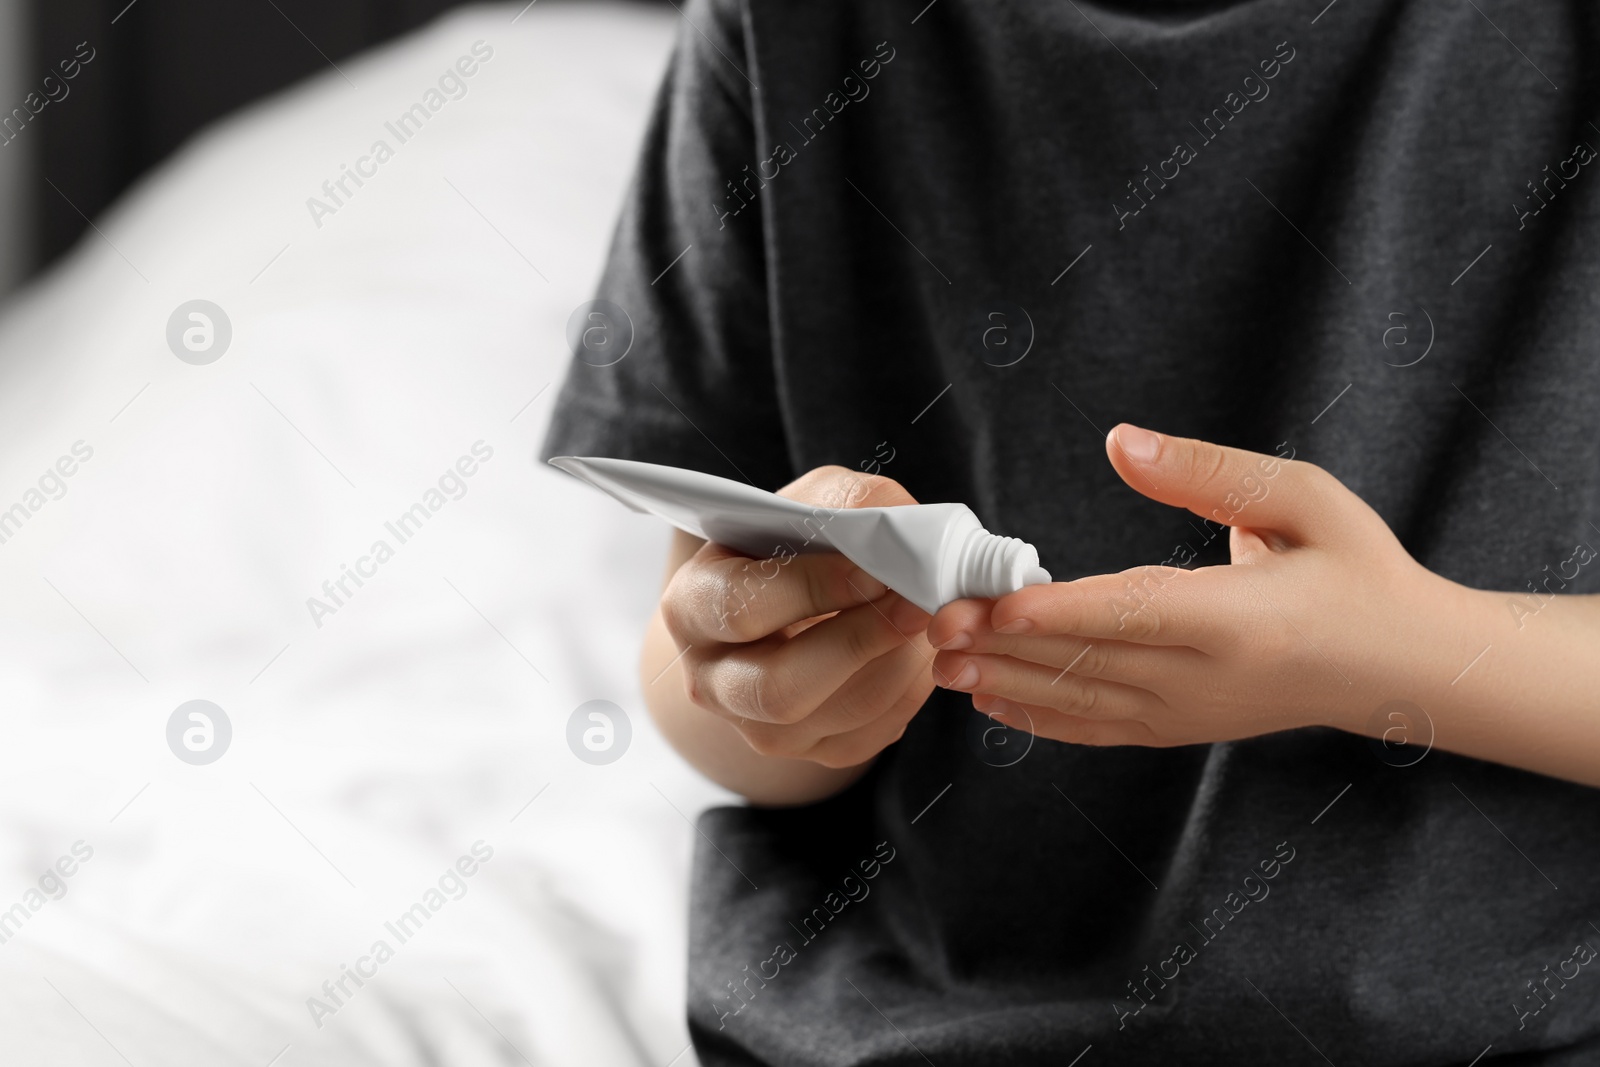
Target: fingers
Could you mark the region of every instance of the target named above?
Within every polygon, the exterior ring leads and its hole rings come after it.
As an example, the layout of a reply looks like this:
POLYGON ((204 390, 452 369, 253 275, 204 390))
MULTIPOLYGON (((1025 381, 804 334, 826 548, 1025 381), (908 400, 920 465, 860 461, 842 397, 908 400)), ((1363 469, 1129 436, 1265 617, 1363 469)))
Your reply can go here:
POLYGON ((715 543, 706 544, 674 574, 660 602, 664 622, 679 647, 757 641, 802 620, 857 606, 885 595, 886 587, 838 553, 817 553, 755 561, 715 543))
MULTIPOLYGON (((1187 666, 1197 666, 1207 657, 1193 648, 1178 646, 1163 647, 1098 636, 1084 637, 1049 632, 1031 625, 1025 634, 998 633, 990 626, 995 609, 991 601, 969 600, 949 603, 935 615, 926 633, 931 644, 941 651, 1006 656, 1059 669, 1067 669, 1077 675, 1135 684, 1149 683, 1160 673, 1187 666)), ((1016 626, 1022 617, 1008 606, 1008 625, 1016 626)), ((1124 626, 1123 637, 1132 637, 1131 628, 1124 626)), ((935 665, 943 672, 943 661, 935 665)))
MULTIPOLYGON (((1227 581, 1224 573, 1234 568, 1206 568, 1196 571, 1161 566, 1136 568, 1115 575, 1097 575, 1070 582, 1031 586, 995 601, 987 627, 998 633, 1033 636, 1068 634, 1091 640, 1118 641, 1143 645, 1186 646, 1210 652, 1252 617, 1252 606, 1242 602, 1239 583, 1227 581)), ((936 618, 942 635, 945 620, 936 618)))
POLYGON ((1095 678, 1149 688, 1176 671, 1199 668, 1210 657, 1188 646, 1158 646, 1097 638, 1089 639, 1056 635, 1039 637, 990 634, 978 638, 966 652, 972 655, 1001 656, 1046 667, 1056 671, 1065 670, 1080 678, 1095 678))
POLYGON ((1132 488, 1157 501, 1179 507, 1224 525, 1268 529, 1282 533, 1295 543, 1307 543, 1336 536, 1343 524, 1345 498, 1356 499, 1336 478, 1314 465, 1196 440, 1159 434, 1122 423, 1107 436, 1106 449, 1112 465, 1132 488))
POLYGON ((1025 705, 1039 705, 1087 719, 1143 719, 1156 713, 1165 705, 1149 690, 1099 679, 1084 678, 1062 669, 1057 669, 1004 656, 974 655, 963 653, 940 653, 935 662, 935 670, 949 679, 947 687, 963 692, 989 694, 1025 705))
POLYGON ((931 684, 904 696, 877 719, 865 726, 849 731, 822 738, 806 752, 807 758, 829 767, 846 767, 858 765, 900 739, 912 718, 918 713, 931 690, 931 684))
POLYGON ((899 506, 918 503, 898 482, 886 477, 854 471, 838 466, 826 466, 813 469, 777 491, 777 495, 829 509, 899 506))
POLYGON ((974 635, 990 630, 990 617, 995 601, 986 599, 962 599, 945 604, 934 616, 927 630, 928 641, 935 647, 956 650, 971 647, 974 635))
POLYGON ((807 758, 833 766, 852 766, 896 740, 932 689, 926 652, 904 644, 885 654, 852 676, 811 714, 790 725, 744 720, 735 724, 751 748, 760 754, 807 758))
MULTIPOLYGON (((735 725, 752 749, 763 755, 806 759, 835 768, 858 766, 898 739, 931 691, 931 651, 921 636, 931 617, 837 554, 823 552, 757 561, 709 543, 676 570, 660 601, 666 628, 683 651, 683 675, 690 701, 735 725)), ((813 470, 780 491, 781 495, 825 509, 915 504, 914 498, 893 480, 832 467, 813 470)))
POLYGON ((760 641, 730 645, 707 644, 691 646, 684 655, 684 673, 692 702, 731 721, 746 720, 789 725, 807 718, 854 675, 886 653, 906 647, 910 635, 919 633, 929 617, 898 595, 890 594, 875 602, 852 607, 789 638, 774 636, 760 641))
POLYGON ((1145 723, 1134 720, 1101 720, 1085 718, 1061 712, 1049 707, 1021 705, 995 696, 979 696, 974 698, 975 707, 1003 725, 1027 731, 1041 737, 1072 744, 1096 746, 1119 746, 1130 745, 1164 747, 1169 744, 1145 723))
MULTIPOLYGON (((712 643, 757 641, 795 624, 879 598, 886 592, 884 585, 837 553, 808 553, 755 560, 716 544, 706 544, 676 572, 662 595, 662 613, 669 632, 680 647, 712 643)), ((834 466, 815 468, 779 491, 779 495, 828 509, 894 506, 916 503, 912 496, 894 480, 834 466)))

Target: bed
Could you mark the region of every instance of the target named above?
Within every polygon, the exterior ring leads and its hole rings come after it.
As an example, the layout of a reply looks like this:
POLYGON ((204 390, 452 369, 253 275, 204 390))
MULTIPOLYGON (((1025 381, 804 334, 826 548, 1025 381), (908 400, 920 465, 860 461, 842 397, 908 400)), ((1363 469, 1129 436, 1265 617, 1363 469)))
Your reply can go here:
POLYGON ((10 301, 0 320, 0 688, 6 744, 0 746, 0 1025, 7 1063, 177 1065, 692 1064, 682 1010, 687 871, 699 810, 730 799, 682 764, 648 726, 633 665, 666 552, 665 531, 533 458, 567 358, 567 320, 589 296, 679 15, 653 7, 550 1, 464 8, 409 37, 336 67, 207 131, 118 203, 60 266, 10 301))

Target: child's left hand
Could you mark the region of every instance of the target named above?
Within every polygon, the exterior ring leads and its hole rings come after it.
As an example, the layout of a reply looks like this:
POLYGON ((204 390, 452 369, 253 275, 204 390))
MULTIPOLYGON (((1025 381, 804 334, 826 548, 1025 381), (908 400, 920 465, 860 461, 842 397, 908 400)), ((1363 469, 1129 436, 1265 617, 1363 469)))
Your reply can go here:
POLYGON ((1084 744, 1164 746, 1241 738, 1315 724, 1364 732, 1373 713, 1389 700, 1415 701, 1439 692, 1479 653, 1495 605, 1491 597, 1436 576, 1412 559, 1378 514, 1331 475, 1314 465, 1121 426, 1106 440, 1109 459, 1127 484, 1144 495, 1230 526, 1231 565, 1185 570, 1168 564, 1028 588, 995 601, 965 600, 944 606, 926 632, 939 653, 933 666, 940 685, 974 694, 974 706, 1005 724, 1058 740, 1084 744))

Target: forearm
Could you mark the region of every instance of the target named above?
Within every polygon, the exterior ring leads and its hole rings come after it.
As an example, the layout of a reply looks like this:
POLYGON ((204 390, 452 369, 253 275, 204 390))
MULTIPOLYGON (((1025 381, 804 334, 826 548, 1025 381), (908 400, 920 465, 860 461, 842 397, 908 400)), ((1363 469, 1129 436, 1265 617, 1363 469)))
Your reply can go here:
MULTIPOLYGON (((1434 658, 1429 682, 1417 690, 1415 701, 1432 719, 1434 747, 1587 785, 1600 787, 1600 596, 1550 596, 1537 611, 1513 610, 1512 604, 1531 604, 1530 598, 1516 594, 1463 590, 1455 631, 1440 642, 1441 653, 1434 658)), ((1408 742, 1426 742, 1426 737, 1408 737, 1408 742)))
POLYGON ((813 803, 842 791, 865 773, 872 761, 850 768, 832 769, 807 760, 760 755, 750 747, 732 724, 693 704, 688 697, 679 654, 658 610, 649 623, 640 662, 640 679, 647 707, 661 732, 685 760, 710 779, 760 805, 783 806, 813 803))

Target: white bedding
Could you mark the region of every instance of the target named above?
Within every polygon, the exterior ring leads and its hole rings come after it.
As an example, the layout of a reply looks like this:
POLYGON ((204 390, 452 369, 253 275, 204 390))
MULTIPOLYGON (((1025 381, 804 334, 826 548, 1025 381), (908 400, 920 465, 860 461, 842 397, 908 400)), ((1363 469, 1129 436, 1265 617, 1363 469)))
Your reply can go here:
POLYGON ((686 877, 696 811, 726 798, 673 757, 646 722, 633 666, 667 543, 663 529, 533 460, 566 359, 566 318, 590 293, 678 16, 668 9, 546 0, 467 9, 393 45, 348 62, 209 131, 127 197, 65 264, 13 301, 0 320, 0 511, 21 503, 27 516, 0 545, 0 912, 21 904, 0 954, 0 1060, 7 1064, 632 1064, 691 1064, 682 1017, 686 877), (568 751, 567 717, 589 699, 611 699, 632 717, 633 744, 617 763, 591 767, 568 751), (193 298, 219 304, 233 324, 230 348, 209 366, 180 362, 165 340, 168 315, 193 298), (216 763, 193 767, 167 748, 167 718, 191 699, 215 701, 232 721, 232 744, 216 763), (494 53, 404 146, 384 130, 481 39, 494 53), (494 853, 403 945, 386 928, 480 840, 494 853), (385 530, 480 440, 494 452, 404 545, 385 530), (395 151, 319 228, 305 202, 382 137, 395 151), (396 551, 318 627, 306 603, 381 538, 396 551), (316 1025, 306 1002, 384 939, 395 952, 316 1025), (27 492, 81 441, 59 500, 27 492), (60 900, 27 893, 63 855, 73 869, 60 900))

